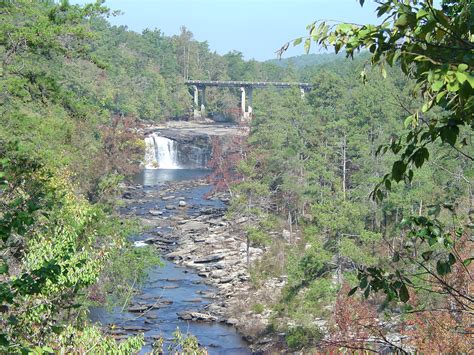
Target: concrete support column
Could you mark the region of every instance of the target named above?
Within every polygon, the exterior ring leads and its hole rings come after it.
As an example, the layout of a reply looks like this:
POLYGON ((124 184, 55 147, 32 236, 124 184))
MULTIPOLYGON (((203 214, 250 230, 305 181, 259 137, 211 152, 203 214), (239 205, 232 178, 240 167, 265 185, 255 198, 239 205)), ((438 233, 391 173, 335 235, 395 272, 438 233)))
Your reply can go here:
POLYGON ((205 117, 205 104, 206 106, 205 97, 205 87, 204 85, 201 89, 201 106, 200 104, 201 117, 205 117))
POLYGON ((240 89, 241 93, 241 112, 244 117, 245 117, 246 109, 246 92, 245 87, 241 87, 240 89))
POLYGON ((193 91, 193 116, 195 119, 200 117, 200 113, 198 109, 199 105, 199 92, 198 87, 194 85, 193 87, 192 85, 193 91))
POLYGON ((249 118, 253 117, 252 116, 253 108, 253 87, 248 87, 248 104, 247 113, 249 118))
POLYGON ((300 88, 301 93, 301 97, 303 100, 305 96, 305 92, 306 92, 304 88, 300 88))
POLYGON ((193 85, 195 86, 192 86, 193 90, 193 96, 194 108, 197 108, 198 106, 199 101, 198 90, 197 86, 193 85))

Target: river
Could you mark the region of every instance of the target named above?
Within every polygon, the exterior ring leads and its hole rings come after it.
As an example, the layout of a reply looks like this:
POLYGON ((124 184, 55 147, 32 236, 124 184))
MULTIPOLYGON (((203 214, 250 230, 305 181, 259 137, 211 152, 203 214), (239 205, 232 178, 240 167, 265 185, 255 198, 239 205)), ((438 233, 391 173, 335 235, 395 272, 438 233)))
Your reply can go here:
MULTIPOLYGON (((130 301, 131 307, 122 311, 121 307, 116 307, 110 312, 103 308, 91 309, 90 317, 92 321, 100 323, 106 328, 114 323, 115 335, 120 338, 139 332, 144 332, 146 344, 141 353, 151 352, 153 341, 161 336, 165 341, 164 350, 177 328, 183 333, 189 333, 197 337, 200 345, 205 347, 210 354, 251 354, 246 343, 233 327, 219 322, 198 322, 179 319, 178 314, 184 311, 202 311, 210 302, 214 290, 203 282, 202 278, 192 269, 176 265, 164 259, 164 265, 149 270, 147 279, 141 287, 139 293, 130 301)), ((145 169, 135 178, 133 196, 129 196, 125 207, 121 209, 122 214, 140 217, 143 221, 150 220, 152 226, 140 235, 134 236, 133 240, 138 248, 154 234, 166 238, 172 231, 172 226, 166 223, 179 214, 183 214, 183 210, 170 207, 170 201, 156 198, 156 194, 164 190, 171 191, 181 201, 186 201, 189 205, 184 214, 190 216, 197 216, 205 208, 225 209, 224 203, 218 200, 210 200, 205 197, 213 187, 194 182, 208 174, 208 170, 198 169, 145 169), (149 211, 156 211, 163 223, 152 225, 156 220, 149 211), (178 188, 174 188, 176 182, 180 182, 178 188)), ((173 249, 171 244, 167 251, 173 249)))

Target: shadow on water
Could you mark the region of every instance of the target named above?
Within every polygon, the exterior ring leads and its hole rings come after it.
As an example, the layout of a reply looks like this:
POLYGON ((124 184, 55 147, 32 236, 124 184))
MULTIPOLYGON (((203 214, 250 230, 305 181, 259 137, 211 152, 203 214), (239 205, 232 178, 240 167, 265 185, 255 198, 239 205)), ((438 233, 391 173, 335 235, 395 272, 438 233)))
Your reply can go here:
MULTIPOLYGON (((152 342, 158 337, 165 339, 164 351, 178 326, 182 333, 189 333, 197 337, 200 344, 206 348, 210 354, 251 354, 247 345, 234 328, 223 324, 214 322, 208 323, 186 321, 178 319, 177 313, 188 310, 198 311, 211 301, 205 296, 213 291, 211 287, 204 284, 201 278, 191 269, 176 265, 163 259, 163 266, 153 268, 149 270, 147 279, 141 288, 139 294, 134 297, 131 303, 135 306, 165 303, 164 307, 160 306, 141 313, 129 312, 126 307, 123 312, 120 306, 115 308, 110 312, 103 308, 91 308, 90 313, 90 319, 94 322, 98 322, 106 326, 113 324, 122 328, 139 327, 144 331, 146 346, 142 349, 141 354, 148 353, 152 350, 152 342)), ((158 169, 143 171, 135 177, 135 183, 143 185, 145 191, 159 190, 163 183, 173 181, 193 180, 205 177, 211 171, 202 169, 178 169, 174 170, 158 169)), ((184 197, 192 203, 196 209, 208 207, 212 204, 218 204, 212 207, 222 207, 220 202, 207 200, 205 196, 211 188, 210 186, 198 186, 181 192, 184 197)), ((150 201, 143 204, 137 204, 136 215, 146 214, 151 204, 160 204, 152 207, 162 207, 162 201, 150 201)), ((132 237, 134 241, 146 239, 149 235, 145 232, 140 235, 132 237)), ((136 334, 131 331, 126 334, 136 334)))

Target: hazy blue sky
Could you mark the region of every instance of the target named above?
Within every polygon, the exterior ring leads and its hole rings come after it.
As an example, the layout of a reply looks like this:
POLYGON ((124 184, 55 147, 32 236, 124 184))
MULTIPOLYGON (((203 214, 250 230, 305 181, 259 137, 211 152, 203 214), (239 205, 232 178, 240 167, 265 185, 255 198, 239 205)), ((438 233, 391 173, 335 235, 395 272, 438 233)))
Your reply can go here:
MULTIPOLYGON (((197 40, 208 42, 211 49, 223 54, 231 50, 241 51, 247 60, 253 58, 260 60, 275 58, 274 52, 287 41, 305 34, 306 25, 318 19, 327 19, 347 21, 358 23, 373 23, 377 21, 374 11, 375 5, 372 1, 368 0, 362 9, 357 0, 170 0, 107 0, 106 5, 113 9, 122 10, 124 14, 110 20, 113 24, 126 25, 132 30, 140 32, 146 28, 160 28, 167 36, 179 33, 180 26, 185 25, 194 35, 197 40)), ((294 55, 303 54, 303 46, 290 49, 287 55, 294 55)), ((75 0, 80 3, 88 2, 84 0, 75 0)))

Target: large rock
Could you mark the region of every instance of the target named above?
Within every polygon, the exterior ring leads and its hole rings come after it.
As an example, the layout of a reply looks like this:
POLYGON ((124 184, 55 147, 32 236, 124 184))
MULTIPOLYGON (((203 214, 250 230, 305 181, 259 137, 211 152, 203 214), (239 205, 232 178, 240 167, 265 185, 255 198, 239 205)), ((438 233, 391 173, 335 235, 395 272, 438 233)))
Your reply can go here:
POLYGON ((127 311, 133 313, 142 313, 152 308, 152 305, 135 305, 128 308, 127 311))
POLYGON ((208 226, 208 225, 202 222, 198 221, 188 221, 180 226, 180 229, 184 231, 200 231, 207 230, 208 226))
POLYGON ((208 322, 217 321, 217 317, 207 314, 191 311, 182 311, 184 312, 177 313, 179 319, 185 320, 200 321, 208 322))
POLYGON ((224 259, 225 256, 221 254, 212 254, 214 255, 210 255, 194 260, 194 263, 208 263, 217 262, 224 259))
POLYGON ((121 328, 124 330, 132 332, 145 332, 150 330, 150 328, 139 326, 131 325, 129 326, 122 326, 121 328))
POLYGON ((163 211, 151 209, 150 211, 149 209, 149 214, 153 216, 159 216, 163 215, 163 211))
POLYGON ((161 198, 161 199, 165 201, 170 200, 175 198, 175 196, 165 196, 161 198))

